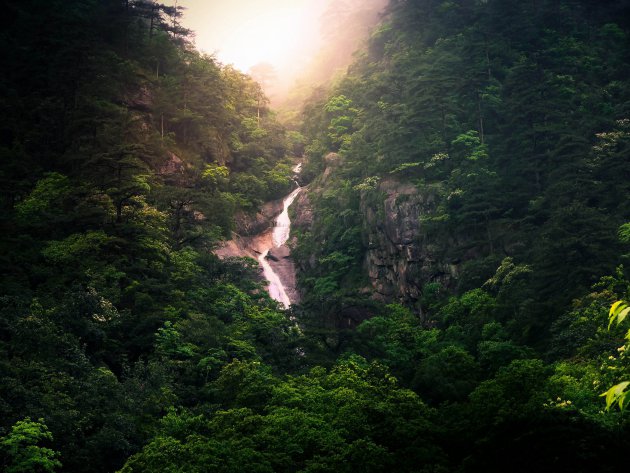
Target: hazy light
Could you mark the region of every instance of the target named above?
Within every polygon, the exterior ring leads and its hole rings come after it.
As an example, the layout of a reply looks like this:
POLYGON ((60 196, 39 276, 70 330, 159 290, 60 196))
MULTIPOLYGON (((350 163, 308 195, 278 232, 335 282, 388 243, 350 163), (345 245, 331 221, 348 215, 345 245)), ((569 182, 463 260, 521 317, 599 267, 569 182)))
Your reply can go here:
MULTIPOLYGON (((208 53, 215 53, 221 62, 234 65, 246 73, 253 65, 262 62, 269 62, 280 72, 287 68, 294 68, 299 63, 303 63, 306 56, 310 56, 316 47, 319 29, 319 19, 329 0, 179 0, 177 4, 185 8, 182 24, 195 32, 195 44, 201 50, 208 53)), ((164 3, 173 5, 176 1, 170 0, 164 3)))
POLYGON ((280 105, 299 79, 299 87, 307 87, 329 79, 339 68, 343 68, 351 59, 351 54, 369 27, 369 22, 376 20, 375 13, 386 4, 386 0, 160 0, 170 5, 184 6, 184 15, 181 20, 182 26, 194 31, 196 47, 203 52, 214 54, 221 63, 233 65, 245 73, 252 73, 261 83, 273 106, 280 105), (272 71, 266 75, 267 80, 256 73, 262 71, 272 71), (265 64, 255 72, 252 67, 265 64), (327 36, 322 39, 322 28, 327 36))
POLYGON ((237 27, 219 51, 220 55, 231 59, 237 67, 246 70, 261 61, 265 61, 278 66, 284 65, 288 57, 295 54, 294 48, 302 26, 302 12, 296 8, 291 9, 281 9, 275 10, 255 19, 249 19, 237 27))

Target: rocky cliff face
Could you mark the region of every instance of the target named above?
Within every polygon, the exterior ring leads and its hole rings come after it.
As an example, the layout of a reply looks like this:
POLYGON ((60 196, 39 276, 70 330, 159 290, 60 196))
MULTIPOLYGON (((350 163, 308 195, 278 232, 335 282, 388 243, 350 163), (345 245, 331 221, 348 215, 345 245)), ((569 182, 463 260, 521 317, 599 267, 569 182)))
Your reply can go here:
POLYGON ((308 187, 305 187, 301 193, 296 198, 290 211, 292 216, 292 227, 299 230, 309 230, 312 226, 314 217, 312 204, 311 204, 309 196, 310 192, 308 187))
MULTIPOLYGON (((302 192, 296 198, 290 210, 293 232, 289 242, 290 245, 295 245, 297 240, 295 234, 298 232, 308 232, 312 230, 314 219, 314 210, 310 198, 311 189, 308 186, 303 188, 302 192)), ((316 266, 316 255, 313 254, 304 260, 296 260, 295 263, 297 272, 303 271, 316 266)))
MULTIPOLYGON (((423 286, 430 282, 440 282, 444 287, 453 288, 458 266, 437 241, 428 237, 421 221, 423 216, 430 216, 435 212, 437 203, 435 194, 430 191, 420 192, 416 186, 390 178, 381 181, 375 189, 364 194, 361 199, 360 211, 363 221, 362 235, 365 252, 363 266, 371 285, 363 290, 370 293, 374 299, 385 302, 400 302, 412 305, 420 299, 423 286)), ((335 156, 329 156, 327 168, 317 186, 303 191, 293 205, 293 224, 295 228, 305 232, 313 229, 313 222, 317 215, 311 203, 312 195, 322 191, 334 168, 335 156)), ((296 262, 302 271, 315 266, 317 255, 296 262)))
POLYGON ((420 217, 433 214, 436 204, 436 197, 431 193, 422 193, 413 185, 387 178, 379 184, 377 190, 385 196, 384 200, 378 199, 376 204, 370 205, 366 198, 362 199, 361 210, 364 217, 364 234, 366 251, 364 264, 374 292, 374 298, 386 302, 398 301, 412 303, 420 298, 423 285, 429 282, 438 281, 447 287, 451 285, 457 269, 455 265, 447 261, 438 244, 426 238, 420 217))

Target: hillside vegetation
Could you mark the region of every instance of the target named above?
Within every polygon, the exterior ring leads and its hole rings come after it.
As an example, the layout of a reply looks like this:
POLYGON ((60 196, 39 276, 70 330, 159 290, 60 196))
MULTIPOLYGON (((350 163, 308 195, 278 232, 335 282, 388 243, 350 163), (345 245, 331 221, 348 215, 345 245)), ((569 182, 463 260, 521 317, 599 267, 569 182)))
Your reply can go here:
POLYGON ((276 121, 258 84, 239 72, 193 50, 189 32, 180 26, 181 10, 146 0, 9 0, 3 10, 0 139, 0 279, 0 469, 9 472, 466 472, 615 472, 628 463, 630 435, 627 411, 607 407, 601 394, 630 376, 625 323, 608 325, 609 308, 615 300, 630 300, 626 263, 630 236, 630 6, 627 1, 549 0, 393 0, 346 75, 306 100, 299 129, 288 130, 276 121), (302 154, 314 222, 299 227, 294 255, 299 265, 303 304, 284 311, 266 294, 253 259, 217 259, 211 251, 234 230, 234 216, 250 213, 291 191, 291 167, 302 154), (368 227, 418 196, 431 204, 407 218, 419 224, 412 243, 436 258, 425 267, 449 267, 434 277, 408 274, 421 289, 418 297, 374 297, 365 260, 381 227, 368 227), (384 207, 387 186, 404 186, 408 193, 384 207))

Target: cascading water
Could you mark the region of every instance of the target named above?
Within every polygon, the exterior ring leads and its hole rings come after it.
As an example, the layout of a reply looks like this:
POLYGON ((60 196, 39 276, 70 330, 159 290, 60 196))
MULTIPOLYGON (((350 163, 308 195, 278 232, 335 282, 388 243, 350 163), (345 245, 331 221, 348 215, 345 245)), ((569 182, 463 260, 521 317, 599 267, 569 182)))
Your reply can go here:
MULTIPOLYGON (((282 246, 288 241, 290 234, 291 224, 288 212, 289 208, 302 189, 299 186, 291 192, 288 196, 283 199, 283 210, 276 219, 272 231, 271 245, 263 250, 257 258, 262 267, 265 279, 269 282, 268 291, 271 297, 281 303, 287 308, 291 305, 291 301, 280 278, 273 269, 267 260, 268 253, 273 247, 277 248, 282 246)), ((298 174, 301 169, 301 163, 293 168, 293 173, 298 174)))

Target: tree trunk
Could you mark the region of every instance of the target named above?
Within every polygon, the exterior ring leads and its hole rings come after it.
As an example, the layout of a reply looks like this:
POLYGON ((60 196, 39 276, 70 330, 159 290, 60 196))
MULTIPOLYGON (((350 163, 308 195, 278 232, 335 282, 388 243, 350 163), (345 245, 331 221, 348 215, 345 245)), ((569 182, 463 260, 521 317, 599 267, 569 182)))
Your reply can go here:
POLYGON ((115 221, 117 224, 122 222, 122 214, 123 200, 121 200, 116 203, 116 219, 115 221))
POLYGON ((149 34, 149 38, 152 38, 153 36, 154 27, 155 23, 155 16, 156 6, 152 6, 151 8, 150 17, 150 23, 149 34))
POLYGON ((260 129, 260 115, 261 97, 259 92, 257 99, 257 125, 260 129))
POLYGON ((482 112, 481 107, 481 95, 480 91, 477 91, 478 99, 478 112, 479 128, 479 132, 481 144, 484 144, 484 128, 482 112))
POLYGON ((488 214, 486 214, 486 227, 489 245, 489 250, 491 255, 495 254, 494 253, 494 249, 493 238, 491 231, 490 223, 490 219, 488 214))
POLYGON ((488 79, 490 81, 492 77, 491 70, 491 66, 490 62, 488 44, 487 37, 488 36, 484 35, 484 44, 486 63, 488 79))

